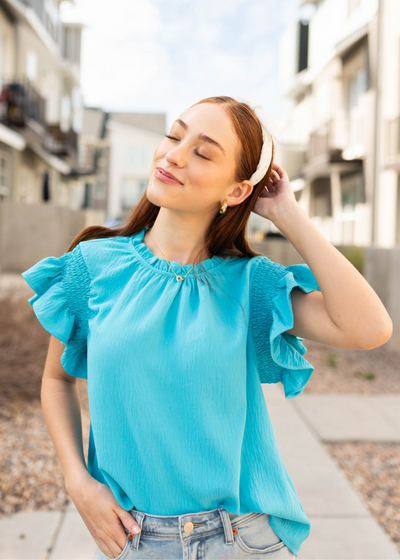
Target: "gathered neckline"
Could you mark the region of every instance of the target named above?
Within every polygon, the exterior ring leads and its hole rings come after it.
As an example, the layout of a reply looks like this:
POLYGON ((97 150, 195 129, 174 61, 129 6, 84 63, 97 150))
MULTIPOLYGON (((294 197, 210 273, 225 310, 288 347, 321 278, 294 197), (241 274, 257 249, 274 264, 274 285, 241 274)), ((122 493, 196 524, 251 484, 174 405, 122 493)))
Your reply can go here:
MULTIPOLYGON (((140 258, 149 266, 159 272, 175 277, 174 273, 168 265, 167 260, 155 256, 147 245, 143 241, 145 233, 151 228, 149 227, 144 227, 141 231, 130 237, 132 246, 136 254, 140 258)), ((208 271, 226 263, 230 259, 217 256, 213 256, 213 257, 203 260, 196 264, 195 269, 196 274, 201 274, 205 271, 208 271)), ((170 265, 176 274, 183 276, 188 272, 187 278, 194 276, 192 267, 193 263, 183 265, 175 261, 169 261, 170 265)))

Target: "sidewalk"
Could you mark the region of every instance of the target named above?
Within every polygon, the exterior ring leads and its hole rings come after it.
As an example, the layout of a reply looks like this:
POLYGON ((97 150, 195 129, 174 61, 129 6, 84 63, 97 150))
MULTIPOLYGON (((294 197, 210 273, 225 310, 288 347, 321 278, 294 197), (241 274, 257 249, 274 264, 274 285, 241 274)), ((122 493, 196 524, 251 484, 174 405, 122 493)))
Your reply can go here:
MULTIPOLYGON (((399 397, 394 396, 302 395, 294 399, 285 399, 282 385, 262 385, 281 454, 306 512, 311 522, 311 533, 302 546, 298 560, 334 560, 345 559, 372 560, 399 559, 400 555, 395 546, 364 505, 361 499, 320 443, 320 438, 329 441, 352 440, 399 441, 399 397)), ((0 560, 32 559, 39 560, 93 560, 96 546, 72 501, 65 513, 53 512, 19 513, 8 518, 0 519, 0 560)))
MULTIPOLYGON (((352 424, 354 419, 351 406, 343 406, 343 399, 351 399, 371 420, 377 412, 363 405, 364 400, 374 399, 378 410, 383 410, 389 397, 311 395, 303 394, 293 399, 284 399, 282 385, 263 385, 264 394, 280 450, 287 469, 291 477, 302 504, 311 522, 311 533, 303 544, 299 554, 299 560, 314 559, 324 560, 351 559, 398 559, 400 555, 389 537, 376 521, 349 482, 344 476, 321 444, 319 434, 325 435, 330 427, 328 440, 337 441, 339 432, 342 440, 353 439, 356 431, 352 424), (336 432, 332 420, 336 421, 336 432)), ((378 424, 381 429, 381 440, 392 440, 393 426, 379 421, 377 415, 371 425, 375 428, 369 440, 376 440, 378 424), (385 427, 390 434, 390 438, 384 438, 385 427)), ((356 425, 361 432, 361 420, 356 425)), ((363 437, 367 436, 364 430, 363 437)))

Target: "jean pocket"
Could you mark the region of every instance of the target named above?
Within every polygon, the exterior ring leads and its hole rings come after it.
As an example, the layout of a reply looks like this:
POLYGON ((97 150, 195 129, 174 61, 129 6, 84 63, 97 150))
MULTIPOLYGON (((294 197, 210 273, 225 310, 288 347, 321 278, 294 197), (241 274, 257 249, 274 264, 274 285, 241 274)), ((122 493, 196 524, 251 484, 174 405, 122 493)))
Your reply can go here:
POLYGON ((269 525, 269 515, 263 513, 251 518, 239 524, 235 528, 235 521, 232 522, 232 527, 234 530, 235 539, 239 547, 245 552, 251 554, 263 554, 279 550, 285 546, 284 542, 279 538, 269 525))
POLYGON ((130 546, 130 540, 128 534, 126 537, 126 542, 124 547, 118 556, 114 557, 110 557, 105 554, 103 555, 109 560, 123 560, 127 554, 129 550, 130 546))

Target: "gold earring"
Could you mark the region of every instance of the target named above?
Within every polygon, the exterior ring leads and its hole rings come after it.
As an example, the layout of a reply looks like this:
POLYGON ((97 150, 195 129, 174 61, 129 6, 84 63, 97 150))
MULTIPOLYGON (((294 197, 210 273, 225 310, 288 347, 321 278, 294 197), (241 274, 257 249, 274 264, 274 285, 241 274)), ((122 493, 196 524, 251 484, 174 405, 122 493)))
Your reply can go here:
POLYGON ((227 202, 226 201, 223 205, 222 207, 221 205, 219 212, 220 214, 224 214, 226 211, 228 204, 227 206, 227 202))

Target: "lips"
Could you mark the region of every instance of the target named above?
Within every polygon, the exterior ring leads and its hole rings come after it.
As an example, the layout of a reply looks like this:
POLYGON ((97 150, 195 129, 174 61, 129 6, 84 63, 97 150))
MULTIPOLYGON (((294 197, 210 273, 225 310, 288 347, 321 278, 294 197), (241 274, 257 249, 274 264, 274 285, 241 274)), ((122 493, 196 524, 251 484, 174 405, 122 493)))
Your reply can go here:
POLYGON ((163 173, 166 176, 180 183, 181 184, 183 184, 179 179, 170 173, 165 170, 161 167, 157 167, 157 169, 163 173))

